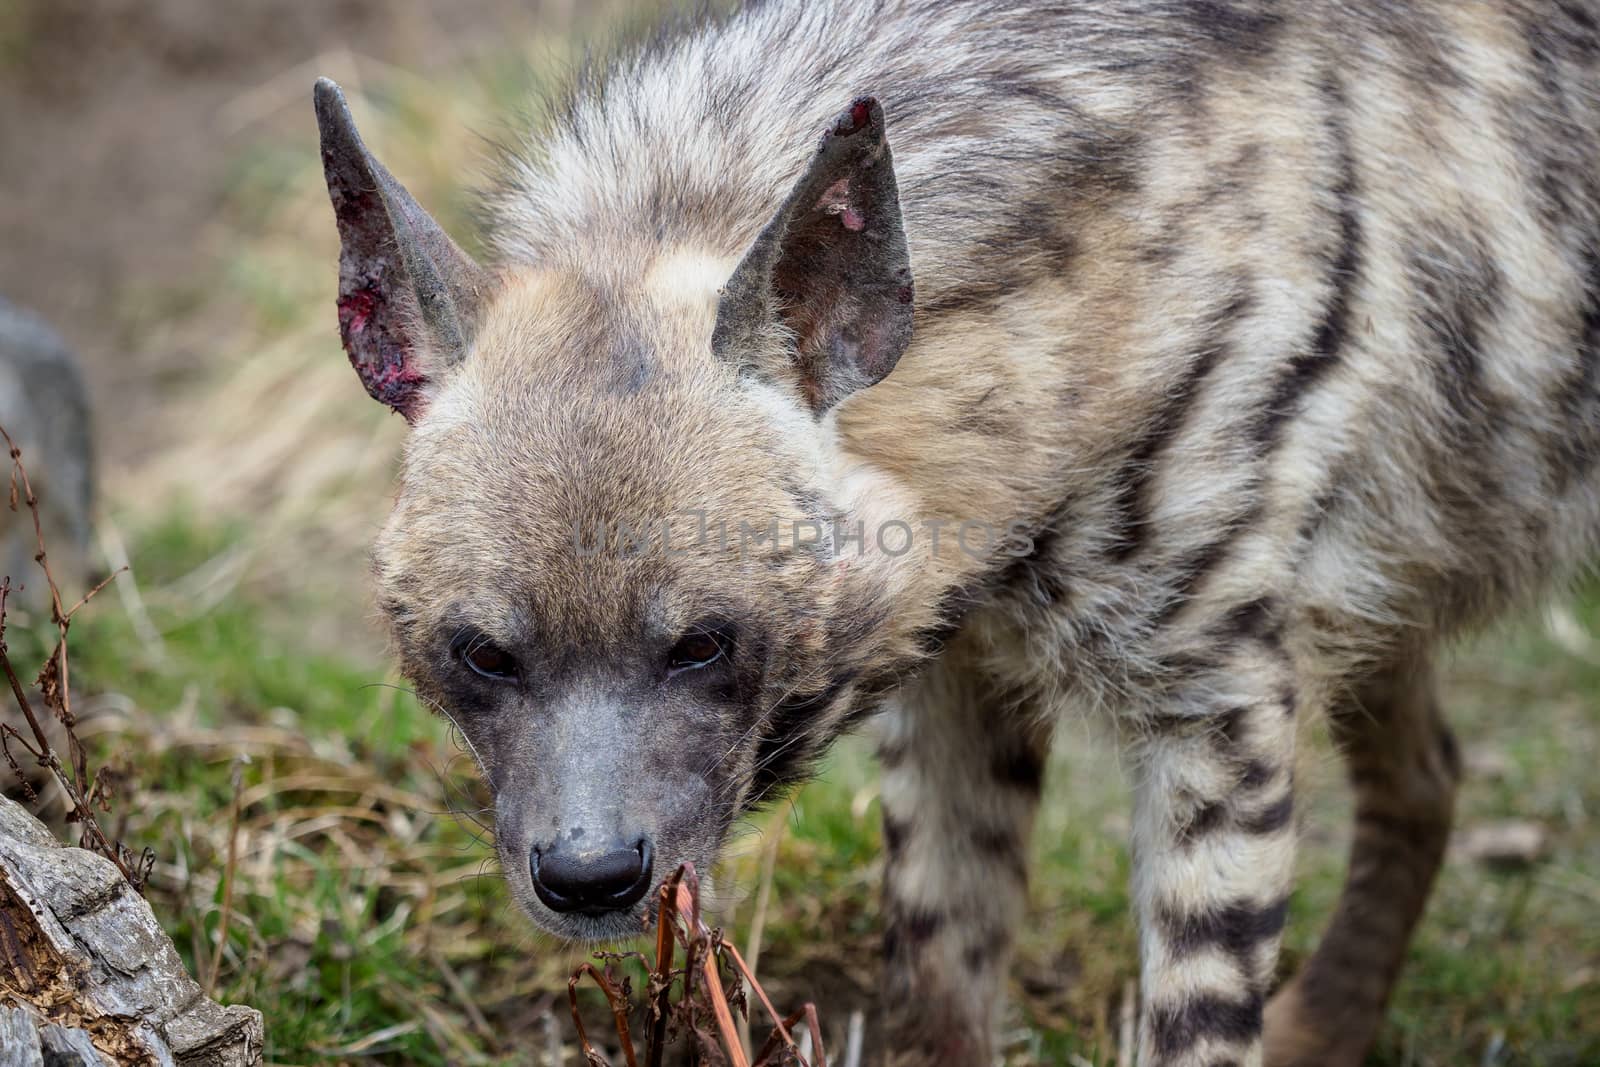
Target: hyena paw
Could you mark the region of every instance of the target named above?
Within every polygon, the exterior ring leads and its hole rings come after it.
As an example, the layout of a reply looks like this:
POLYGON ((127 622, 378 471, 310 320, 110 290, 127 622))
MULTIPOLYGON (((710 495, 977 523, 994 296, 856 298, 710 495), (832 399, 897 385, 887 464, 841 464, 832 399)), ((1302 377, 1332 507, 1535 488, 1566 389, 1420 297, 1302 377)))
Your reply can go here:
POLYGON ((891 1042, 882 1061, 887 1067, 989 1067, 992 1058, 972 1044, 960 1042, 944 1045, 914 1037, 905 1043, 891 1042))
POLYGON ((991 1062, 989 1035, 965 1025, 950 1013, 942 1015, 928 1011, 924 1005, 891 1020, 885 1035, 883 1063, 890 1067, 987 1067, 991 1062))
POLYGON ((1288 983, 1273 996, 1266 1007, 1264 1025, 1265 1067, 1359 1067, 1365 1060, 1368 1042, 1366 1032, 1359 1026, 1351 1026, 1340 1019, 1337 1012, 1319 1011, 1305 995, 1301 983, 1296 980, 1288 983))

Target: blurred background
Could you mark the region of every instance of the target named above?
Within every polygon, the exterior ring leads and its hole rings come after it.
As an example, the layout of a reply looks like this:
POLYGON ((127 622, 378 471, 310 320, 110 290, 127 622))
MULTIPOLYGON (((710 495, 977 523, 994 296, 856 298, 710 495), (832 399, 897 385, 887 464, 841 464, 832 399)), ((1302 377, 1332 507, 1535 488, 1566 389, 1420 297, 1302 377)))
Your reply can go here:
MULTIPOLYGON (((342 83, 373 150, 466 247, 477 251, 470 192, 485 176, 490 143, 518 140, 582 55, 658 18, 665 4, 515 0, 0 0, 0 423, 16 438, 39 491, 66 599, 121 565, 131 567, 76 616, 70 638, 74 706, 94 758, 117 772, 111 825, 128 845, 156 857, 147 895, 203 986, 266 1013, 269 1062, 462 1064, 576 1062, 565 979, 582 955, 555 946, 520 921, 497 876, 474 776, 446 730, 397 685, 369 604, 365 548, 384 515, 404 424, 366 397, 338 345, 334 307, 337 243, 318 161, 309 89, 319 73, 342 83), (76 414, 80 379, 93 416, 76 414)), ((1593 585, 1455 653, 1447 698, 1468 754, 1461 829, 1373 1061, 1378 1064, 1600 1064, 1600 593, 1593 585)), ((1037 837, 1033 913, 1022 935, 1006 1029, 1008 1063, 1117 1064, 1136 965, 1126 891, 1126 790, 1109 741, 1086 722, 1064 725, 1037 837)), ((859 740, 842 746, 821 780, 750 824, 722 873, 718 917, 782 1006, 816 1000, 834 1048, 857 1010, 871 1035, 876 1009, 877 805, 872 760, 859 740)), ((1284 970, 1305 956, 1338 891, 1349 807, 1326 739, 1311 737, 1304 760, 1304 849, 1284 970)), ((5 636, 20 673, 35 674, 53 633, 38 601, 20 593, 5 636)), ((6 566, 28 568, 32 526, 0 511, 6 566)), ((60 823, 60 800, 45 791, 33 809, 60 823)))

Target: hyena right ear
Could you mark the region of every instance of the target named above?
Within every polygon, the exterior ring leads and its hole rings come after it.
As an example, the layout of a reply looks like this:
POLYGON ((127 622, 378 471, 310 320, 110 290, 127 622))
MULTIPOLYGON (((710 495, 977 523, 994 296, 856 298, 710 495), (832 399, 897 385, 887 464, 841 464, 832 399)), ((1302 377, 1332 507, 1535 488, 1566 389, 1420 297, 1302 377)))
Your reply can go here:
POLYGON ((782 380, 794 381, 819 417, 840 400, 887 377, 910 341, 913 315, 913 289, 909 255, 882 110, 876 100, 864 97, 857 100, 830 124, 809 167, 747 253, 722 291, 712 340, 713 350, 782 380), (777 345, 782 347, 784 367, 760 367, 777 345))
POLYGON ((457 246, 364 146, 340 88, 324 77, 315 84, 314 97, 325 175, 341 241, 338 309, 341 337, 349 358, 370 395, 415 423, 438 376, 464 356, 475 316, 487 286, 487 274, 457 246))

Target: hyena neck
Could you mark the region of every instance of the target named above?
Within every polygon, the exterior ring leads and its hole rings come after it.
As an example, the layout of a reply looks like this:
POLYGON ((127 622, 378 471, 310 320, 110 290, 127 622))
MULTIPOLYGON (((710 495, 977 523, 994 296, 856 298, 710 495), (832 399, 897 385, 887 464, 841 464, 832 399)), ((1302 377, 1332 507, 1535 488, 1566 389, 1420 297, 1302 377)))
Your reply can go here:
POLYGON ((829 488, 832 501, 866 543, 870 564, 885 568, 899 611, 895 618, 896 640, 923 652, 936 649, 972 607, 1009 583, 1009 573, 1034 553, 1036 539, 1072 493, 1071 471, 1085 468, 1089 460, 1070 440, 1056 405, 1057 389, 1026 386, 1026 361, 1038 354, 970 345, 970 340, 934 331, 914 342, 891 377, 845 403, 823 432, 842 476, 829 488))

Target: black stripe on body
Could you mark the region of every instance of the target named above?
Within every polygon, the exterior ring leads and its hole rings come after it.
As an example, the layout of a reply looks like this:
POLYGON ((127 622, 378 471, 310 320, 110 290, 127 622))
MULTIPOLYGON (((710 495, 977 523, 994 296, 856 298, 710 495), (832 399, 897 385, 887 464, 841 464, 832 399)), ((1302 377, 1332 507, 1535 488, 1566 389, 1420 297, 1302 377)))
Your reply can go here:
POLYGON ((1263 454, 1272 451, 1278 443, 1285 423, 1299 412, 1301 400, 1338 362, 1349 333, 1355 287, 1362 264, 1363 229, 1359 213, 1359 181, 1348 117, 1348 98, 1339 76, 1330 73, 1323 83, 1322 94, 1327 106, 1325 121, 1336 155, 1336 180, 1330 192, 1336 203, 1337 246, 1327 274, 1328 298, 1307 350, 1295 354, 1273 389, 1265 410, 1258 419, 1255 436, 1263 454))
POLYGON ((1286 23, 1285 15, 1271 10, 1253 10, 1248 6, 1216 0, 1189 0, 1185 13, 1196 31, 1209 43, 1223 50, 1225 54, 1244 58, 1261 57, 1271 53, 1286 23))
POLYGON ((1222 619, 1218 626, 1219 635, 1232 640, 1255 640, 1276 646, 1281 636, 1281 624, 1278 617, 1279 607, 1271 597, 1260 597, 1241 604, 1230 610, 1222 619))
POLYGON ((1061 541, 1061 528, 1070 519, 1071 501, 1059 505, 1040 523, 1031 536, 1032 548, 1026 555, 1015 557, 999 572, 996 584, 1001 589, 1025 588, 1031 600, 1044 608, 1065 601, 1070 591, 1063 575, 1058 572, 1054 554, 1061 541))
POLYGON ((1458 421, 1471 428, 1486 429, 1485 418, 1495 414, 1495 397, 1485 392, 1483 336, 1501 306, 1503 275, 1483 251, 1479 242, 1463 237, 1445 246, 1432 247, 1413 253, 1408 269, 1418 296, 1418 319, 1436 359, 1433 365, 1438 389, 1458 421))
POLYGON ((1257 812, 1238 818, 1238 827, 1243 833, 1259 836, 1275 834, 1290 826, 1293 816, 1293 799, 1292 792, 1286 792, 1283 796, 1257 812))
POLYGON ((941 913, 920 909, 899 910, 890 905, 890 916, 883 935, 882 950, 886 958, 893 961, 908 953, 914 953, 938 934, 945 925, 945 918, 941 913))
POLYGON ((1584 256, 1585 286, 1576 339, 1576 359, 1573 367, 1552 399, 1552 405, 1560 416, 1557 430, 1558 438, 1554 460, 1557 493, 1565 491, 1587 474, 1600 460, 1600 251, 1590 250, 1584 256))
POLYGON ((1150 1034, 1158 1057, 1169 1058, 1182 1053, 1204 1040, 1218 1040, 1247 1043, 1258 1038, 1262 1029, 1264 1002, 1261 994, 1250 994, 1240 1001, 1212 994, 1195 997, 1177 1005, 1152 1007, 1149 1016, 1150 1034))
POLYGON ((885 851, 891 857, 897 857, 903 850, 909 829, 905 822, 892 816, 885 814, 882 821, 882 835, 885 851))
POLYGON ((1044 757, 1032 747, 1019 739, 993 753, 990 764, 991 774, 995 781, 1015 788, 1037 791, 1042 787, 1045 764, 1044 757))
POLYGON ((982 827, 972 832, 972 841, 979 855, 979 861, 987 866, 998 865, 1020 883, 1026 883, 1028 867, 1026 845, 1012 829, 1003 827, 982 827))
POLYGON ((1219 909, 1185 915, 1174 909, 1162 909, 1158 921, 1167 950, 1173 957, 1180 960, 1214 949, 1224 952, 1239 962, 1242 969, 1249 975, 1256 950, 1277 937, 1285 926, 1288 910, 1288 897, 1263 906, 1242 901, 1219 909))
POLYGON ((1116 478, 1117 498, 1113 508, 1116 537, 1106 555, 1114 561, 1126 561, 1142 547, 1149 526, 1150 488, 1160 458, 1183 429, 1207 380, 1228 354, 1227 338, 1240 318, 1250 311, 1254 298, 1242 283, 1233 297, 1215 313, 1201 343, 1184 372, 1149 425, 1132 446, 1131 454, 1116 478))
MULTIPOLYGON (((1251 836, 1268 836, 1283 832, 1292 825, 1294 808, 1292 789, 1263 806, 1247 810, 1238 802, 1243 798, 1237 796, 1200 804, 1179 832, 1178 847, 1186 848, 1215 835, 1226 832, 1240 833, 1251 836)), ((1261 766, 1269 781, 1272 776, 1270 769, 1261 766)))
MULTIPOLYGON (((1263 511, 1258 498, 1245 512, 1225 524, 1221 533, 1195 550, 1176 566, 1176 577, 1166 604, 1155 620, 1158 626, 1164 625, 1176 618, 1191 601, 1196 591, 1207 577, 1226 559, 1241 536, 1256 527, 1263 511)), ((1259 490, 1259 480, 1253 479, 1243 492, 1252 496, 1259 490)))

